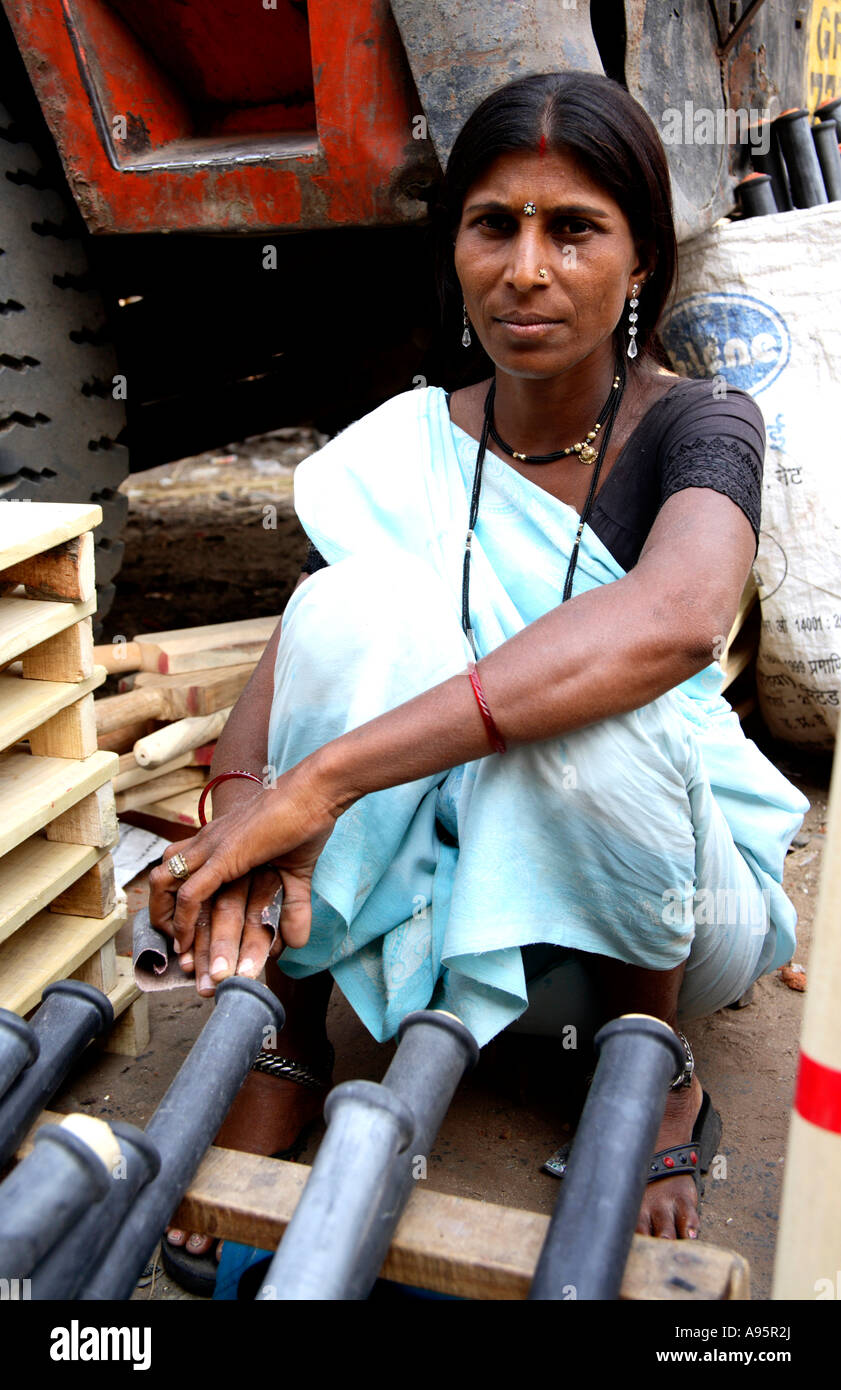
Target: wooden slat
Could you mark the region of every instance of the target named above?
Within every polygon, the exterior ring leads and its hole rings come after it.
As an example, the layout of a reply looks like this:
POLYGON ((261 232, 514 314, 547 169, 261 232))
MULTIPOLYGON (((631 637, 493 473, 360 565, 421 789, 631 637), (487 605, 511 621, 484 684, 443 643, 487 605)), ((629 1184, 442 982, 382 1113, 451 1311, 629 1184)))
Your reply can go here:
MULTIPOLYGON (((548 1216, 427 1190, 419 1183, 410 1198, 381 1272, 384 1278, 469 1299, 512 1300, 526 1297, 549 1223, 548 1216)), ((173 1218, 171 1224, 267 1249, 276 1248, 294 1210, 310 1170, 304 1165, 211 1147, 173 1218)), ((748 1265, 739 1255, 699 1242, 676 1242, 635 1235, 622 1283, 621 1298, 635 1300, 721 1300, 748 1297, 748 1265)))
POLYGON ((110 846, 118 833, 118 826, 113 787, 110 781, 79 801, 68 810, 51 821, 46 827, 47 838, 58 842, 87 845, 110 846))
POLYGON ((50 912, 98 918, 105 918, 116 905, 118 896, 113 859, 107 852, 98 862, 60 893, 50 904, 50 912))
POLYGON ((728 688, 749 663, 758 648, 758 625, 747 623, 759 596, 755 581, 751 572, 746 582, 740 600, 738 611, 730 631, 724 653, 719 661, 724 673, 722 692, 728 688))
POLYGON ((200 767, 184 767, 154 779, 147 785, 137 785, 117 794, 116 801, 118 814, 126 811, 139 809, 148 804, 160 802, 193 790, 201 790, 207 780, 205 769, 200 767))
POLYGON ((5 808, 0 830, 0 854, 5 854, 104 784, 114 775, 118 759, 115 754, 100 751, 79 762, 60 758, 42 758, 14 751, 0 760, 0 804, 5 808))
MULTIPOLYGON (((0 663, 7 662, 41 644, 95 612, 96 608, 96 596, 82 603, 51 602, 11 595, 0 599, 0 663)), ((46 674, 40 678, 59 678, 46 674)))
POLYGON ((234 703, 250 679, 254 669, 252 663, 175 676, 159 676, 141 672, 136 679, 135 688, 125 693, 105 698, 97 702, 97 727, 103 734, 141 719, 179 720, 189 716, 212 714, 234 703))
POLYGON ((102 684, 107 674, 102 666, 96 666, 92 675, 80 683, 27 680, 20 675, 8 671, 0 674, 0 749, 8 747, 102 684))
POLYGON ((117 985, 107 993, 118 1021, 104 1040, 104 1051, 129 1056, 138 1056, 148 1048, 150 1039, 148 995, 142 993, 136 985, 131 959, 117 955, 117 985))
POLYGON ((72 978, 92 985, 104 993, 108 994, 117 989, 119 982, 115 941, 113 937, 106 942, 74 972, 72 978))
POLYGON ((18 562, 0 573, 0 583, 24 584, 28 596, 43 600, 81 602, 93 598, 95 591, 94 536, 88 531, 55 547, 18 562))
POLYGON ((22 654, 22 675, 28 679, 81 682, 90 676, 94 669, 92 622, 90 618, 83 618, 22 654))
POLYGON ((165 799, 145 804, 141 809, 142 814, 161 820, 195 828, 199 828, 198 807, 200 788, 165 799))
POLYGON ((116 642, 110 647, 97 647, 97 658, 113 673, 135 669, 162 674, 173 674, 203 670, 213 667, 238 664, 250 660, 257 661, 279 622, 280 617, 265 617, 154 633, 138 634, 132 643, 116 642))
POLYGON ((86 531, 96 528, 102 522, 102 509, 98 504, 86 504, 1 502, 0 507, 0 570, 41 552, 52 548, 86 531))
POLYGON ((81 760, 96 752, 98 747, 93 693, 89 693, 65 708, 31 732, 29 742, 32 755, 60 757, 81 760))
POLYGON ((114 779, 114 788, 116 794, 137 786, 147 785, 160 777, 185 767, 196 766, 192 749, 161 765, 152 767, 143 767, 139 765, 133 752, 120 755, 117 774, 114 779))
POLYGON ((122 902, 103 920, 42 911, 0 947, 0 1006, 24 1014, 36 1007, 47 984, 66 978, 118 931, 126 917, 126 905, 122 902))
POLYGON ((0 942, 4 941, 30 918, 50 904, 60 893, 94 866, 109 851, 104 847, 51 842, 39 834, 31 837, 0 859, 0 942))

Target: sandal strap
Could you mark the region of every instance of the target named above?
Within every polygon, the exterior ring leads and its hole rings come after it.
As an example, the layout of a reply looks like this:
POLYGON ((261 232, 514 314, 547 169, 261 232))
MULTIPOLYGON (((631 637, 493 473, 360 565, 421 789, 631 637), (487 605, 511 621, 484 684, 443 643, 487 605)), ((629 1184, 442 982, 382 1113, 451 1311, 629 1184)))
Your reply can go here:
POLYGON ((700 1157, 700 1151, 698 1145, 690 1144, 675 1146, 655 1153, 650 1161, 646 1178, 647 1182, 686 1173, 697 1174, 700 1157))
POLYGON ((281 1056, 276 1053, 261 1049, 252 1065, 252 1070, 289 1079, 309 1089, 318 1090, 327 1090, 330 1086, 330 1081, 299 1061, 281 1056))

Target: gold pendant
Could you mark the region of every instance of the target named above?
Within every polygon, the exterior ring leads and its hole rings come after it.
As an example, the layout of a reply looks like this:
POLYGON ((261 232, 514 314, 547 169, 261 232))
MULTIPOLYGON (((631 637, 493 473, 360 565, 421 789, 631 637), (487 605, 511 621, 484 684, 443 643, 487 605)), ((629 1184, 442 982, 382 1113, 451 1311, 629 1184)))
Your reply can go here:
POLYGON ((596 450, 589 444, 585 444, 581 449, 578 456, 582 464, 590 464, 595 461, 597 454, 596 450))

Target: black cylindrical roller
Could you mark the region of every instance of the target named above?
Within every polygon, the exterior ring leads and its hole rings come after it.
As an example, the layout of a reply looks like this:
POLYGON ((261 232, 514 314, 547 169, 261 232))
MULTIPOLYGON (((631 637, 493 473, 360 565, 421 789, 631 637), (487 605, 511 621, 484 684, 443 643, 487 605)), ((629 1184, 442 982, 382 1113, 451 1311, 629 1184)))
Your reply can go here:
POLYGON ((814 121, 824 122, 830 120, 841 122, 841 97, 836 97, 823 102, 817 106, 814 112, 814 121))
POLYGON ((112 1172, 104 1199, 83 1216, 31 1271, 30 1297, 35 1300, 67 1300, 75 1298, 110 1243, 138 1193, 160 1171, 160 1155, 153 1141, 140 1128, 121 1122, 113 1122, 111 1128, 119 1143, 123 1159, 112 1172))
MULTIPOLYGON (((338 1086, 328 1095, 324 1110, 327 1127, 305 1187, 266 1276, 259 1297, 298 1301, 346 1300, 358 1272, 359 1250, 362 1237, 377 1213, 391 1168, 398 1154, 406 1151, 414 1136, 414 1123, 409 1107, 381 1084, 356 1080, 338 1086)), ((376 1268, 371 1275, 372 1285, 378 1274, 376 1268)))
POLYGON ((39 1047, 37 1038, 30 1025, 12 1011, 0 1008, 0 1100, 23 1070, 34 1062, 38 1055, 39 1047))
POLYGON ((793 205, 798 209, 826 203, 828 199, 810 128, 807 110, 803 108, 783 112, 773 123, 782 151, 786 166, 793 205))
POLYGON ((216 1006, 146 1128, 146 1133, 160 1151, 161 1172, 145 1187, 120 1227, 94 1275, 79 1294, 82 1299, 128 1299, 144 1267, 242 1085, 263 1042, 265 1030, 281 1030, 286 1017, 278 999, 263 985, 236 975, 223 981, 216 989, 216 1006))
POLYGON ((39 1046, 38 1058, 14 1082, 0 1103, 0 1166, 12 1156, 32 1123, 63 1081, 72 1064, 92 1039, 111 1027, 114 1019, 113 1008, 107 996, 93 986, 79 981, 65 980, 49 986, 44 992, 42 1003, 30 1021, 39 1046))
POLYGON ((754 173, 749 175, 736 186, 744 216, 746 218, 772 214, 778 211, 774 198, 771 177, 765 174, 754 173))
POLYGON ((751 162, 755 171, 766 174, 771 178, 774 200, 778 211, 787 211, 792 209, 793 205, 790 194, 785 166, 776 130, 770 125, 770 138, 751 144, 750 149, 751 162), (760 143, 767 144, 767 151, 761 152, 758 147, 760 143))
POLYGON ((108 1190, 111 1171, 120 1158, 119 1146, 107 1125, 86 1115, 73 1115, 61 1124, 45 1124, 35 1136, 33 1149, 0 1185, 0 1275, 4 1278, 26 1278, 57 1241, 61 1240, 92 1204, 101 1202, 108 1190))
POLYGON ((828 198, 831 202, 841 199, 841 157, 839 153, 838 130, 838 123, 835 119, 823 121, 812 126, 812 135, 828 198))
MULTIPOLYGON (((367 1298, 376 1280, 401 1215, 414 1184, 413 1171, 419 1158, 426 1160, 458 1084, 466 1070, 476 1063, 480 1050, 472 1034, 456 1017, 443 1011, 426 1010, 409 1013, 398 1029, 399 1044, 381 1085, 353 1095, 338 1110, 336 1130, 331 1142, 332 1121, 315 1161, 310 1178, 257 1298, 359 1301, 367 1298), (354 1167, 350 1169, 347 1158, 351 1134, 356 1145, 354 1167), (340 1255, 331 1268, 331 1243, 340 1255), (409 1144, 404 1129, 413 1128, 409 1144), (309 1190, 318 1168, 317 1183, 309 1190)), ((329 1116, 333 1095, 338 1099, 345 1087, 339 1087, 329 1098, 324 1113, 329 1116)))
POLYGON ((669 1084, 686 1058, 678 1036, 663 1021, 643 1015, 627 1015, 604 1026, 594 1040, 600 1058, 575 1136, 560 1193, 539 1259, 529 1297, 533 1300, 610 1300, 617 1299, 646 1184, 646 1177, 666 1103, 669 1084))

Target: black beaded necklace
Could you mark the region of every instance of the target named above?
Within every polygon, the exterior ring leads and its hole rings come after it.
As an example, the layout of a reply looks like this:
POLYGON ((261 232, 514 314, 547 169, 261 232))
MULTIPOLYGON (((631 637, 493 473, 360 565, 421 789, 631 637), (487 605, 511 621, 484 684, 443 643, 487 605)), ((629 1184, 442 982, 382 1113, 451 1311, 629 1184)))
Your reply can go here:
MULTIPOLYGON (((523 456, 515 453, 498 437, 493 426, 493 410, 496 381, 495 377, 491 382, 485 401, 483 425, 475 469, 463 566, 462 627, 470 643, 474 656, 478 657, 470 621, 469 598, 469 580, 471 545, 477 518, 483 466, 489 435, 506 453, 533 463, 554 461, 572 450, 564 450, 557 454, 541 456, 523 456)), ((600 472, 626 383, 626 373, 621 356, 618 360, 614 384, 600 416, 597 444, 598 456, 591 480, 589 491, 581 514, 566 576, 561 603, 569 599, 583 529, 590 511, 598 483, 600 472)))

